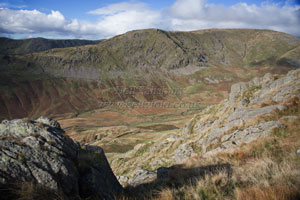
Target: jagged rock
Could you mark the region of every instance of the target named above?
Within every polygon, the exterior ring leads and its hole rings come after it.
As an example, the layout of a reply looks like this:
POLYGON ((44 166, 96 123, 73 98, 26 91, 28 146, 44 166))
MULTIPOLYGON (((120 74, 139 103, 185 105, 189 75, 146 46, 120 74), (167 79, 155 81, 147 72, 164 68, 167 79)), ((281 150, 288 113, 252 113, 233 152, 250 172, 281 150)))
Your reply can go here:
POLYGON ((300 156, 300 147, 297 151, 298 156, 300 156))
POLYGON ((228 149, 238 146, 245 143, 249 143, 250 142, 258 139, 259 138, 263 138, 269 136, 274 128, 279 128, 283 127, 283 124, 277 121, 270 121, 268 122, 262 123, 252 126, 240 131, 236 131, 231 134, 223 136, 222 139, 224 141, 228 140, 228 141, 223 143, 222 145, 228 149))
POLYGON ((160 158, 162 159, 154 160, 149 163, 152 168, 156 168, 158 166, 162 166, 166 164, 166 163, 170 163, 170 159, 166 158, 160 158))
POLYGON ((185 123, 185 126, 182 131, 182 133, 183 135, 188 134, 189 134, 191 129, 193 125, 193 121, 189 121, 186 125, 185 123))
POLYGON ((13 120, 11 121, 5 121, 0 124, 0 134, 2 138, 0 142, 1 156, 1 167, 0 174, 4 177, 4 181, 1 181, 2 184, 11 183, 17 181, 32 181, 43 185, 50 189, 57 190, 60 184, 66 193, 71 194, 78 194, 79 190, 77 184, 72 184, 78 182, 78 173, 74 163, 79 149, 79 145, 71 140, 67 140, 60 129, 54 128, 56 131, 50 132, 37 126, 33 123, 26 123, 22 120, 13 120))
POLYGON ((67 137, 57 121, 43 117, 35 121, 26 122, 20 119, 8 121, 4 120, 0 125, 0 157, 0 187, 3 188, 7 187, 11 184, 17 184, 21 182, 32 182, 43 186, 54 191, 63 190, 65 194, 72 196, 76 196, 84 194, 89 191, 88 196, 97 196, 106 199, 113 199, 115 193, 121 192, 122 188, 113 174, 104 154, 103 150, 99 147, 94 147, 88 146, 82 150, 79 144, 67 137))
POLYGON ((34 121, 36 122, 40 122, 46 125, 50 125, 49 126, 54 128, 61 129, 60 124, 55 120, 42 116, 40 117, 36 120, 34 121))
POLYGON ((294 90, 295 91, 300 88, 299 85, 293 85, 295 86, 285 87, 284 90, 279 90, 272 98, 273 101, 278 102, 284 101, 284 100, 292 97, 296 95, 292 94, 294 90))
POLYGON ((295 95, 296 96, 300 94, 300 93, 296 94, 295 93, 296 91, 300 89, 300 74, 299 70, 295 70, 290 72, 284 77, 273 81, 269 81, 272 79, 266 82, 262 82, 260 86, 261 86, 261 89, 259 93, 251 98, 250 106, 253 105, 263 102, 267 100, 271 100, 275 102, 281 102, 285 100, 286 99, 290 98, 295 95), (294 84, 289 84, 292 83, 294 84))
POLYGON ((193 152, 193 148, 187 144, 181 144, 175 152, 173 156, 173 157, 176 162, 177 163, 179 163, 183 162, 183 161, 191 156, 193 152))
POLYGON ((129 178, 126 176, 117 176, 118 181, 121 183, 128 183, 129 182, 129 178))
POLYGON ((259 116, 268 114, 273 111, 277 109, 279 110, 283 110, 284 106, 282 105, 270 105, 272 106, 267 106, 262 108, 252 109, 248 109, 240 110, 235 112, 228 118, 227 122, 230 122, 236 120, 243 120, 245 121, 253 119, 259 116))
POLYGON ((155 172, 141 169, 137 171, 133 177, 133 178, 130 179, 129 183, 133 186, 134 186, 144 183, 149 182, 155 180, 157 176, 155 172))
POLYGON ((262 79, 258 77, 256 77, 252 79, 250 83, 252 84, 250 85, 259 86, 260 86, 261 82, 262 79))
POLYGON ((229 104, 233 104, 238 96, 242 94, 243 94, 244 91, 248 88, 246 83, 241 82, 243 83, 238 83, 234 84, 231 86, 231 90, 229 98, 229 104))
POLYGON ((79 170, 80 174, 79 181, 80 189, 80 193, 82 197, 88 197, 92 195, 100 197, 103 199, 113 199, 115 194, 120 193, 122 189, 119 183, 113 173, 105 156, 103 149, 99 147, 87 145, 82 149, 84 150, 79 151, 79 157, 81 161, 82 165, 79 165, 79 170))
POLYGON ((284 116, 279 119, 283 120, 296 120, 300 118, 300 116, 284 116))
MULTIPOLYGON (((300 116, 282 116, 279 121, 273 121, 276 117, 276 113, 284 112, 290 105, 284 101, 294 98, 295 99, 300 96, 300 70, 295 70, 280 78, 267 73, 263 78, 255 78, 251 81, 247 83, 239 83, 232 85, 229 100, 222 103, 217 109, 216 114, 211 114, 209 109, 203 112, 204 120, 197 116, 186 125, 182 133, 188 133, 197 135, 194 142, 203 148, 199 153, 210 155, 220 152, 229 152, 242 145, 270 135, 275 128, 283 128, 284 126, 281 122, 289 120, 297 120, 300 116), (215 120, 213 121, 210 120, 212 115, 215 120), (275 118, 271 118, 274 114, 275 118)), ((184 158, 191 156, 188 144, 192 141, 187 141, 174 151, 178 161, 182 159, 179 155, 184 154, 184 158)))
POLYGON ((273 80, 272 77, 273 76, 269 73, 266 73, 263 78, 263 82, 266 83, 267 83, 273 80))

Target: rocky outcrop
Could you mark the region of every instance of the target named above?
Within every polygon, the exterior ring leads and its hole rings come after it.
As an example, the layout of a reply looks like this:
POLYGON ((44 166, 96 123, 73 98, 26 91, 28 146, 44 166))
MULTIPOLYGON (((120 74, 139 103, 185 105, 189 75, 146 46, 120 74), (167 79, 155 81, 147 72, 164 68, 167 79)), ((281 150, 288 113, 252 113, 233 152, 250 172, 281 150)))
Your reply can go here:
POLYGON ((145 170, 141 169, 137 171, 133 177, 129 180, 129 184, 133 186, 134 186, 145 183, 151 181, 155 180, 157 176, 156 177, 156 173, 153 171, 145 170))
POLYGON ((192 155, 193 151, 193 149, 190 145, 185 143, 186 144, 181 144, 176 150, 174 153, 173 159, 174 159, 176 163, 179 163, 184 160, 188 158, 192 155))
MULTIPOLYGON (((51 75, 55 77, 59 77, 72 78, 88 80, 100 80, 101 70, 95 67, 91 66, 87 66, 71 67, 72 62, 67 64, 61 68, 59 69, 54 69, 49 63, 44 60, 47 60, 45 57, 43 61, 47 63, 43 66, 41 66, 41 73, 46 73, 51 75)), ((52 59, 54 58, 50 58, 50 60, 52 59)))
POLYGON ((31 182, 42 186, 54 192, 62 190, 66 195, 74 197, 78 196, 85 197, 99 197, 102 199, 113 199, 115 194, 120 192, 122 188, 113 173, 107 161, 103 151, 100 147, 86 146, 82 147, 67 136, 61 128, 58 122, 44 117, 42 117, 34 121, 18 119, 9 121, 5 120, 0 124, 0 154, 1 158, 0 163, 0 188, 7 188, 15 184, 21 184, 27 182, 31 182))
POLYGON ((194 135, 198 140, 198 145, 202 147, 202 154, 211 154, 219 152, 229 152, 242 145, 270 135, 275 128, 283 128, 283 122, 286 121, 286 114, 291 114, 287 112, 290 106, 290 102, 299 103, 300 91, 300 70, 290 71, 286 76, 281 78, 267 73, 263 78, 255 78, 251 81, 247 83, 237 83, 232 86, 229 100, 224 101, 222 104, 209 108, 194 119, 194 124, 188 131, 186 130, 182 133, 197 133, 194 135), (283 118, 278 120, 279 115, 283 118))

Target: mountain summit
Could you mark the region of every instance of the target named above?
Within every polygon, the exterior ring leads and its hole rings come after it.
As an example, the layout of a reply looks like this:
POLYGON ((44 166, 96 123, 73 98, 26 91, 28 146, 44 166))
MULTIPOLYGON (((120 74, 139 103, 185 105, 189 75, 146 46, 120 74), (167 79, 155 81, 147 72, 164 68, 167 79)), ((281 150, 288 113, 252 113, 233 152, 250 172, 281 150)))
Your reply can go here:
POLYGON ((268 72, 277 73, 284 73, 291 69, 299 67, 300 61, 300 39, 284 33, 266 30, 234 29, 216 29, 188 32, 165 31, 156 29, 133 31, 112 38, 95 45, 82 46, 69 48, 53 49, 21 56, 7 55, 2 56, 0 60, 0 111, 0 119, 31 116, 36 117, 42 115, 55 116, 67 113, 74 115, 99 107, 99 102, 130 101, 136 102, 158 100, 167 100, 174 101, 171 96, 116 94, 116 87, 128 88, 129 87, 136 88, 140 87, 157 88, 181 89, 185 91, 181 99, 189 100, 198 99, 204 102, 220 102, 222 96, 227 96, 231 84, 240 81, 245 81, 268 72), (213 99, 204 95, 203 91, 209 92, 213 99), (223 83, 221 88, 215 83, 223 83))

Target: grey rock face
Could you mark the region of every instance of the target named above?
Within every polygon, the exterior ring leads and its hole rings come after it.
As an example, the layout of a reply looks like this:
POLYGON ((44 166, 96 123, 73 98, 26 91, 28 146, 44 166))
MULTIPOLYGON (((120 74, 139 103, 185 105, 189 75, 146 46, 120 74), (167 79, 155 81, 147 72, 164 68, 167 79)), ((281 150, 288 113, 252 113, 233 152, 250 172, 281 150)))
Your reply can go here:
MULTIPOLYGON (((298 120, 300 116, 282 116, 277 122, 276 114, 283 113, 291 106, 288 102, 292 100, 300 97, 300 70, 291 71, 286 75, 280 78, 267 73, 263 78, 255 78, 251 81, 247 83, 239 83, 232 85, 229 100, 224 102, 217 112, 218 114, 214 116, 208 111, 201 113, 209 120, 196 120, 200 117, 191 120, 185 127, 182 133, 186 133, 195 134, 195 141, 202 147, 202 151, 197 153, 208 155, 220 152, 229 152, 242 145, 270 135, 275 128, 282 128, 284 125, 280 122, 298 120), (210 116, 215 120, 212 123, 210 116), (191 127, 191 121, 195 123, 191 127)), ((191 155, 189 148, 186 144, 182 144, 175 152, 178 161, 191 155)))
POLYGON ((175 161, 177 162, 175 163, 178 163, 183 162, 183 161, 191 156, 193 152, 193 148, 187 144, 181 144, 175 152, 173 156, 175 161))
POLYGON ((239 145, 244 143, 248 143, 255 140, 259 138, 263 138, 269 136, 274 128, 279 128, 283 126, 283 124, 277 121, 271 121, 267 122, 251 126, 241 131, 235 131, 234 133, 225 136, 229 138, 228 141, 229 141, 233 144, 239 145))
POLYGON ((185 125, 185 126, 182 131, 183 135, 188 134, 189 134, 191 129, 193 125, 193 122, 191 121, 186 124, 185 125))
POLYGON ((113 173, 105 156, 103 149, 99 147, 95 146, 85 146, 85 148, 79 152, 79 157, 81 161, 78 162, 83 164, 79 166, 79 171, 80 175, 79 179, 80 193, 82 197, 87 197, 91 196, 97 196, 103 199, 114 199, 114 194, 120 193, 123 190, 113 173))
POLYGON ((66 136, 57 121, 42 117, 35 121, 26 122, 20 119, 10 121, 4 120, 0 125, 0 185, 2 188, 9 184, 24 182, 32 182, 43 186, 54 191, 63 190, 66 195, 77 196, 85 193, 86 188, 89 188, 89 195, 96 196, 107 199, 113 199, 113 194, 121 191, 122 189, 111 170, 103 151, 100 147, 87 147, 83 150, 79 144, 66 136), (83 166, 79 163, 85 163, 89 166, 83 166), (94 180, 91 183, 85 180, 94 180))
POLYGON ((129 180, 129 178, 125 176, 117 176, 117 178, 119 181, 119 182, 123 183, 127 183, 129 180))
MULTIPOLYGON (((262 123, 240 130, 234 131, 233 133, 224 135, 220 140, 220 146, 214 149, 212 149, 206 152, 207 155, 222 152, 230 152, 232 151, 243 144, 246 144, 256 140, 260 138, 263 138, 269 136, 275 128, 279 128, 283 127, 283 124, 277 121, 271 121, 263 123, 262 123)), ((201 145, 208 146, 215 143, 212 142, 206 141, 201 145)))
POLYGON ((282 119, 280 120, 287 120, 285 121, 292 120, 296 120, 300 118, 300 116, 284 116, 280 118, 282 119))
POLYGON ((237 83, 232 85, 231 90, 231 92, 229 98, 229 104, 230 104, 234 103, 235 99, 245 91, 248 87, 247 88, 247 83, 240 82, 242 83, 237 83))
POLYGON ((55 120, 53 120, 49 118, 42 116, 36 120, 35 121, 35 122, 39 122, 49 126, 53 128, 61 129, 60 124, 55 120))
POLYGON ((235 112, 228 118, 227 122, 230 122, 236 120, 244 120, 244 121, 253 119, 254 118, 263 115, 265 115, 275 110, 276 109, 282 110, 285 107, 281 105, 273 105, 271 106, 267 106, 262 108, 254 109, 248 109, 240 110, 235 112))
POLYGON ((63 131, 59 128, 51 127, 52 131, 50 132, 46 129, 49 129, 48 124, 42 124, 41 128, 35 125, 36 122, 30 123, 26 123, 22 120, 3 121, 0 126, 0 134, 2 138, 0 142, 1 165, 0 174, 5 177, 1 182, 2 184, 9 183, 16 181, 30 181, 38 183, 50 189, 57 190, 60 184, 67 194, 78 194, 78 185, 70 183, 78 182, 78 173, 74 163, 76 159, 79 146, 78 144, 69 139, 64 138, 63 131))
POLYGON ((129 183, 134 186, 144 183, 149 182, 155 180, 157 176, 155 172, 146 170, 144 170, 140 169, 142 170, 138 170, 135 175, 134 175, 132 179, 130 179, 129 183))
MULTIPOLYGON (((52 65, 47 65, 42 67, 43 71, 54 76, 60 77, 75 78, 90 80, 99 80, 101 72, 101 70, 95 67, 91 66, 87 67, 88 66, 73 67, 72 66, 67 64, 60 69, 54 69, 51 67, 47 67, 52 65)), ((57 61, 60 62, 62 61, 57 61)))

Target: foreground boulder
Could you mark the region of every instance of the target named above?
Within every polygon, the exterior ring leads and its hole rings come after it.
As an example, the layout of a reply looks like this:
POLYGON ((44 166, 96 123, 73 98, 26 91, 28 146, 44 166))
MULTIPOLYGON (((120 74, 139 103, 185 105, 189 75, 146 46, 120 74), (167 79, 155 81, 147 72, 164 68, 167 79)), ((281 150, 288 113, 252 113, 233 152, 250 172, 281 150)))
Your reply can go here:
POLYGON ((97 197, 103 199, 113 199, 115 194, 121 192, 122 188, 113 173, 107 161, 103 151, 100 147, 96 147, 88 146, 82 147, 67 136, 61 128, 58 122, 44 117, 42 117, 34 121, 18 119, 10 121, 4 120, 0 125, 0 187, 6 189, 24 183, 34 183, 42 186, 54 192, 61 191, 68 196, 74 197, 78 196, 87 197, 97 197))

